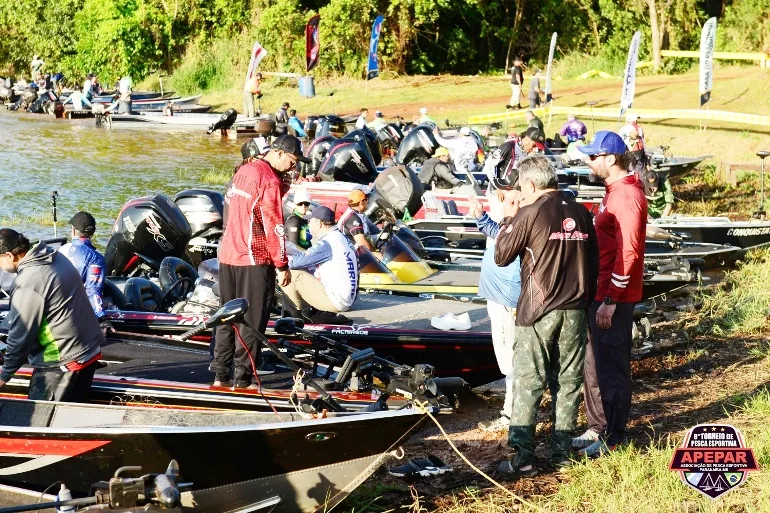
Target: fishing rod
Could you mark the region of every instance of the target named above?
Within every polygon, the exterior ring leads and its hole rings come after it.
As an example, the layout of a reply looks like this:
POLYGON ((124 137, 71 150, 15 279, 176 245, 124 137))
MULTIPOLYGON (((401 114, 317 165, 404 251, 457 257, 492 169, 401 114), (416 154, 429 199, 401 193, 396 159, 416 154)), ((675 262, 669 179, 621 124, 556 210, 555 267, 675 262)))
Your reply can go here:
POLYGON ((57 235, 57 204, 58 192, 54 190, 51 194, 51 202, 53 218, 54 236, 56 239, 57 235))

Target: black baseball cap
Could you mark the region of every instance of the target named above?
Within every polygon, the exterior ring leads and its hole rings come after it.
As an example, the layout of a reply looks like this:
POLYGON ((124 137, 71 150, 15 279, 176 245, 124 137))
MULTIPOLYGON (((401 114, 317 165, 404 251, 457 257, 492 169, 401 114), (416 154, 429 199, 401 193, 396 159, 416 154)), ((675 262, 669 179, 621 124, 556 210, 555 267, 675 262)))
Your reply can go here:
POLYGON ((84 235, 89 236, 94 235, 96 228, 96 221, 92 215, 83 211, 77 213, 70 219, 69 224, 73 226, 77 231, 84 235))
POLYGON ((301 162, 310 164, 311 160, 303 155, 302 151, 301 142, 295 136, 289 135, 282 135, 275 139, 271 146, 271 149, 282 151, 293 155, 301 162))
POLYGON ((333 211, 329 207, 323 206, 317 206, 312 212, 310 219, 319 219, 322 223, 329 224, 335 224, 335 216, 333 211))
POLYGON ((0 229, 0 254, 4 254, 24 247, 24 245, 28 251, 29 245, 29 240, 21 234, 14 230, 9 228, 0 229))

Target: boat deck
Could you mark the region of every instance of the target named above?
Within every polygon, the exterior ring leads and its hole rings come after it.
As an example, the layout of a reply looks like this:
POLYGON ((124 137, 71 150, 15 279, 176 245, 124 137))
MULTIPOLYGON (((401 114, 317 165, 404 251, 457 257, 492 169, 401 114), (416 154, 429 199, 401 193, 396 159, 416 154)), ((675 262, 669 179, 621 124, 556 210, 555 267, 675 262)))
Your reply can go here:
MULTIPOLYGON (((448 312, 455 314, 468 312, 471 320, 471 332, 489 332, 490 328, 486 305, 477 303, 448 300, 404 297, 385 294, 368 293, 359 295, 353 309, 343 314, 354 321, 355 326, 374 326, 408 330, 425 330, 438 331, 430 325, 431 317, 443 315, 448 312)), ((450 282, 451 285, 463 285, 456 282, 450 282)), ((474 273, 458 273, 472 276, 474 273)), ((435 285, 445 283, 431 283, 435 285)))

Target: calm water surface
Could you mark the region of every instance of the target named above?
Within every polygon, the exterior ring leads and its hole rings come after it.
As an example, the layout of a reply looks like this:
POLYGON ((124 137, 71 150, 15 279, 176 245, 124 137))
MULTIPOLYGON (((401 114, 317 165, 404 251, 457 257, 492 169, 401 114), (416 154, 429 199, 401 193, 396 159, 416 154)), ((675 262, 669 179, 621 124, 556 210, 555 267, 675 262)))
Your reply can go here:
POLYGON ((171 196, 185 188, 200 187, 222 190, 221 186, 204 185, 200 179, 202 174, 213 169, 219 171, 231 169, 240 161, 240 146, 245 140, 234 141, 224 140, 218 135, 207 136, 204 131, 170 131, 155 129, 95 128, 93 119, 79 120, 58 120, 41 115, 10 113, 0 106, 0 225, 17 229, 29 237, 52 237, 54 232, 50 197, 53 190, 58 192, 58 234, 70 232, 66 223, 76 211, 85 210, 93 214, 99 223, 95 240, 102 248, 107 240, 111 226, 122 205, 131 198, 159 193, 171 196))

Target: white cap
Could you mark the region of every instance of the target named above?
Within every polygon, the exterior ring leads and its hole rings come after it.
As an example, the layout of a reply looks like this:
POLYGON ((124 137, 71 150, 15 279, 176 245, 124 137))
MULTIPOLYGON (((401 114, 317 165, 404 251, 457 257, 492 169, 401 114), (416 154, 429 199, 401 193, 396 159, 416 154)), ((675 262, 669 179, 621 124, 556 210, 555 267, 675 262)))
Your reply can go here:
POLYGON ((304 188, 298 188, 294 194, 293 200, 295 205, 299 203, 306 202, 310 203, 310 196, 308 191, 304 188))
POLYGON ((261 136, 254 139, 259 149, 260 154, 265 154, 269 151, 270 147, 270 146, 265 137, 261 136))
POLYGON ((38 58, 38 55, 34 55, 33 58, 33 60, 38 60, 39 56, 38 58))
POLYGON ((460 129, 460 134, 465 135, 470 135, 470 128, 468 127, 463 127, 461 128, 460 129))
POLYGON ((419 112, 423 115, 427 115, 428 111, 429 110, 425 107, 421 107, 419 112))
POLYGON ((626 117, 626 121, 629 122, 633 122, 638 120, 639 118, 639 116, 634 114, 628 114, 626 117))

